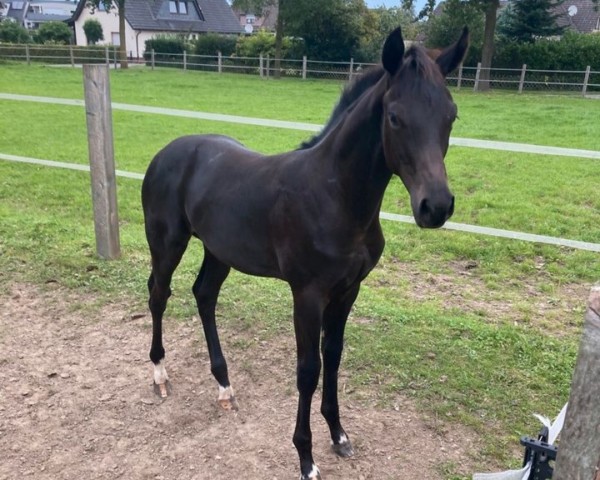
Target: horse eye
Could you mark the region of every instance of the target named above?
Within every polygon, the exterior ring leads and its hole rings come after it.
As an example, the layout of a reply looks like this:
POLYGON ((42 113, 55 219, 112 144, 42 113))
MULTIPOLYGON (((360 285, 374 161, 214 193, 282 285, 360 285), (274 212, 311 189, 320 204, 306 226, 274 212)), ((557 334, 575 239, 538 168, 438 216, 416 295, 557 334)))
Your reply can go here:
POLYGON ((396 128, 399 127, 400 123, 400 122, 397 115, 393 112, 389 112, 388 115, 389 121, 392 126, 392 127, 396 128))

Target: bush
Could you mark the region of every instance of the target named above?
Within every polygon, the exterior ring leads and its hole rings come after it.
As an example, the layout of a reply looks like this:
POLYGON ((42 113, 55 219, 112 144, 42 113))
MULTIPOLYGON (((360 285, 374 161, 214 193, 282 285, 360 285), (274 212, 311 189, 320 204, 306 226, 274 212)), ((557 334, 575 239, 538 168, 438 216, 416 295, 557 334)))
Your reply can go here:
POLYGON ((520 43, 512 41, 504 41, 498 44, 493 64, 494 68, 521 68, 523 64, 527 64, 528 69, 551 70, 584 71, 589 64, 595 72, 600 70, 600 34, 580 34, 572 32, 568 32, 559 40, 540 39, 533 43, 520 43))
POLYGON ((35 37, 36 43, 45 44, 49 43, 60 44, 71 44, 72 31, 66 23, 55 21, 50 21, 42 24, 36 32, 35 37))
MULTIPOLYGON (((243 36, 238 39, 235 52, 238 57, 251 57, 255 58, 261 55, 275 57, 275 35, 262 30, 256 34, 249 36, 243 36)), ((295 59, 301 59, 304 54, 304 44, 303 40, 289 37, 284 37, 282 47, 282 58, 295 59)))
POLYGON ((227 35, 221 35, 210 33, 198 37, 193 43, 193 50, 196 55, 217 55, 219 50, 223 56, 230 56, 235 52, 236 48, 237 36, 227 35))
POLYGON ((186 50, 186 43, 182 37, 174 35, 159 35, 151 39, 150 39, 145 42, 145 50, 147 53, 153 50, 157 53, 164 54, 170 54, 174 55, 181 54, 186 50))
POLYGON ((98 42, 104 39, 103 31, 101 23, 95 19, 87 19, 84 23, 83 28, 86 38, 88 45, 94 45, 98 42))
POLYGON ((175 67, 179 68, 183 68, 183 52, 189 50, 185 40, 182 36, 172 35, 158 35, 157 37, 150 39, 145 42, 145 49, 144 58, 147 64, 150 62, 152 49, 155 51, 155 64, 159 66, 175 67))
POLYGON ((0 42, 7 43, 31 43, 32 40, 28 30, 14 21, 5 19, 4 21, 0 22, 0 42))

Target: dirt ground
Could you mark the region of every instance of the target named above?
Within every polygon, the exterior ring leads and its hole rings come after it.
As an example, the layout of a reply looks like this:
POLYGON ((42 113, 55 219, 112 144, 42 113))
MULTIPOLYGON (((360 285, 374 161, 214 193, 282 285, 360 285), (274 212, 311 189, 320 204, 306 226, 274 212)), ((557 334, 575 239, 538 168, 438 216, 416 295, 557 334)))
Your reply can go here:
MULTIPOLYGON (((165 324, 167 365, 173 388, 172 396, 162 402, 152 391, 152 366, 147 358, 151 320, 145 311, 132 311, 124 303, 98 307, 96 299, 79 297, 56 286, 44 290, 26 285, 15 285, 0 298, 0 345, 2 352, 0 359, 0 479, 215 479, 298 479, 297 455, 291 441, 296 409, 294 370, 295 356, 292 337, 268 342, 240 341, 239 334, 221 327, 221 336, 240 410, 236 413, 222 412, 216 404, 217 386, 209 372, 208 357, 197 318, 182 323, 167 319, 165 324)), ((470 432, 445 425, 434 419, 421 417, 406 397, 391 398, 389 410, 374 407, 374 393, 340 391, 341 419, 354 444, 357 455, 350 459, 340 459, 331 452, 326 424, 318 412, 319 394, 313 402, 313 432, 314 454, 324 479, 440 479, 444 466, 453 464, 466 474, 471 471, 472 456, 478 439, 470 432)))

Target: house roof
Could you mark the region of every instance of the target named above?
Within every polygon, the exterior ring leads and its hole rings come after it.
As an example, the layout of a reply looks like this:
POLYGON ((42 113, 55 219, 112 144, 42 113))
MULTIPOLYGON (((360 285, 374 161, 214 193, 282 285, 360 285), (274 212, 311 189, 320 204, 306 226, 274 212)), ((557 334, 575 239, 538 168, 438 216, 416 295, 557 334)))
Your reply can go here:
POLYGON ((26 20, 33 22, 39 23, 44 22, 57 21, 61 22, 69 19, 71 15, 48 14, 28 12, 26 15, 26 20))
POLYGON ((599 29, 600 12, 595 11, 594 4, 591 0, 566 0, 556 7, 556 13, 560 15, 557 19, 557 24, 560 26, 570 28, 580 33, 589 33, 599 29))
MULTIPOLYGON (((208 33, 207 32, 240 34, 242 30, 234 14, 225 0, 185 0, 187 4, 187 14, 170 14, 169 0, 127 0, 125 14, 126 19, 134 30, 170 32, 208 33)), ((76 10, 70 22, 76 21, 85 7, 88 0, 80 0, 76 10)))
POLYGON ((278 5, 273 5, 265 8, 262 16, 257 14, 253 11, 247 11, 236 9, 232 9, 242 27, 246 26, 246 17, 253 15, 255 16, 256 22, 253 26, 271 30, 275 30, 278 16, 278 5))

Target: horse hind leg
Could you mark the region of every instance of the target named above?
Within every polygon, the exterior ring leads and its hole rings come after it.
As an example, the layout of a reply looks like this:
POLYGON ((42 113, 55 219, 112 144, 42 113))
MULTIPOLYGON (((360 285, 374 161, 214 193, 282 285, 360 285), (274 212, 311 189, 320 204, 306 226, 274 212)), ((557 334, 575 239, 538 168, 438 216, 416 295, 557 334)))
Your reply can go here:
POLYGON ((162 339, 162 322, 168 299, 171 294, 170 285, 173 273, 178 265, 187 247, 190 236, 181 232, 177 235, 153 235, 149 232, 156 232, 156 229, 147 229, 147 234, 152 260, 152 271, 148 280, 149 300, 149 306, 152 317, 152 342, 149 356, 154 365, 154 385, 155 393, 163 398, 168 396, 169 386, 168 377, 165 367, 165 352, 162 339))
POLYGON ((218 403, 224 410, 237 410, 238 406, 229 379, 227 365, 221 348, 216 325, 215 311, 218 296, 222 285, 230 271, 230 267, 220 261, 205 247, 203 263, 193 287, 193 292, 195 297, 205 336, 210 359, 211 371, 219 385, 218 403))

